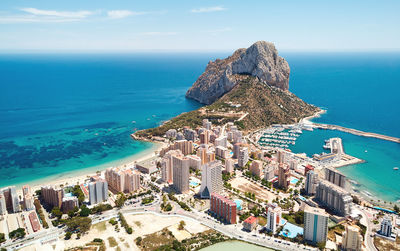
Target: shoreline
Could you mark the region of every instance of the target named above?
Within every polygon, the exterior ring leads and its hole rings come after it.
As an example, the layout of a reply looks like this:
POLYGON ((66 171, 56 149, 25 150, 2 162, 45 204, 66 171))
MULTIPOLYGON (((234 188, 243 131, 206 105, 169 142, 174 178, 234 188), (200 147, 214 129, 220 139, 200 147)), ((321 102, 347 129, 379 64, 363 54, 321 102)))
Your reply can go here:
MULTIPOLYGON (((360 197, 364 201, 373 205, 379 205, 377 206, 387 207, 390 203, 394 204, 399 204, 400 202, 399 200, 395 201, 391 200, 383 200, 374 193, 374 192, 367 189, 361 189, 355 192, 356 186, 352 183, 355 182, 359 185, 363 185, 354 177, 350 178, 346 176, 348 180, 352 180, 354 182, 349 182, 352 189, 351 193, 355 195, 360 197), (384 203, 384 201, 389 202, 389 203, 384 203)), ((299 123, 309 124, 317 127, 316 128, 320 130, 325 130, 317 125, 322 125, 320 124, 312 122, 312 119, 322 117, 320 116, 324 114, 328 111, 320 109, 321 110, 310 116, 302 119, 299 123)), ((357 158, 359 157, 351 156, 354 158, 352 162, 353 163, 339 164, 332 167, 340 172, 340 168, 347 166, 354 166, 368 162, 365 160, 357 158)), ((381 138, 367 135, 359 134, 352 133, 351 131, 342 130, 334 128, 333 129, 329 128, 329 130, 335 130, 361 137, 378 138, 378 139, 396 143, 400 143, 392 140, 388 140, 384 138, 381 138)), ((376 133, 363 132, 356 129, 348 128, 344 128, 368 134, 374 134, 376 133)), ((327 124, 322 124, 323 125, 329 125, 327 124)), ((337 126, 343 128, 345 127, 337 126)))
POLYGON ((153 157, 164 147, 164 143, 158 142, 150 142, 153 144, 150 148, 126 157, 118 159, 98 165, 94 166, 90 166, 83 168, 55 175, 48 176, 38 179, 30 181, 18 183, 13 185, 18 189, 21 189, 23 185, 30 185, 33 192, 34 191, 41 188, 40 187, 44 185, 75 184, 78 182, 82 182, 89 177, 95 175, 99 171, 104 171, 106 168, 114 166, 127 166, 153 157))

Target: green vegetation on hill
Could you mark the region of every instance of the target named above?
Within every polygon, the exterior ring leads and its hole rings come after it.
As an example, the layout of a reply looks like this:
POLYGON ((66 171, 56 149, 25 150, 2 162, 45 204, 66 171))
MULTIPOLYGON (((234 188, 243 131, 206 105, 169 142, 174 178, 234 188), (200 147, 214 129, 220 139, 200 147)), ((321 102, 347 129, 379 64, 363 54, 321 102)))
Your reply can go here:
POLYGON ((298 122, 303 118, 312 115, 320 109, 306 103, 292 93, 261 83, 256 77, 248 76, 240 76, 240 81, 234 88, 212 104, 189 112, 184 113, 166 122, 158 127, 142 130, 135 133, 137 136, 149 138, 152 136, 163 136, 168 129, 180 129, 186 126, 191 128, 195 128, 202 125, 202 120, 206 118, 216 125, 220 125, 229 122, 234 122, 241 130, 252 130, 269 126, 273 124, 290 124, 298 122), (247 113, 243 120, 238 121, 239 117, 247 113), (233 105, 240 104, 239 107, 233 105))

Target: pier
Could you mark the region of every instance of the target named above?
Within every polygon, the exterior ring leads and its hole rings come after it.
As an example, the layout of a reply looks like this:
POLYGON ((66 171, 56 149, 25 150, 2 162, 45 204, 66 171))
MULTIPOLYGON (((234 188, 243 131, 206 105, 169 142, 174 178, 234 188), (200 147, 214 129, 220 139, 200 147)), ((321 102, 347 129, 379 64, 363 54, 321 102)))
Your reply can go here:
POLYGON ((313 123, 313 127, 316 128, 328 130, 336 130, 348 133, 355 134, 353 135, 368 137, 380 139, 390 141, 397 143, 400 143, 400 138, 389 136, 384 135, 375 133, 367 132, 362 131, 350 128, 348 128, 336 125, 325 124, 313 123))

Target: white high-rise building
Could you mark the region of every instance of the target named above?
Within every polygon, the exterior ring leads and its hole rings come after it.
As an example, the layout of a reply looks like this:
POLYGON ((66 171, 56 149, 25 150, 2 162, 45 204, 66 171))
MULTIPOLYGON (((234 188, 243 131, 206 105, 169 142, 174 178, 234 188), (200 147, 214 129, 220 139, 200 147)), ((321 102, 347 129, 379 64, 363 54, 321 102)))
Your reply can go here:
POLYGON ((25 194, 24 197, 23 202, 25 210, 29 211, 35 209, 34 202, 34 196, 33 198, 32 194, 27 193, 29 194, 25 194))
POLYGON ((247 163, 249 159, 248 148, 246 147, 241 147, 239 152, 238 161, 238 166, 240 167, 244 167, 247 163))
POLYGON ((222 163, 219 161, 215 161, 203 165, 202 176, 202 182, 200 190, 200 194, 201 198, 210 198, 212 192, 213 193, 217 193, 219 194, 222 190, 223 186, 222 179, 222 163))
POLYGON ((0 191, 0 215, 3 215, 7 213, 6 202, 4 194, 0 191))
POLYGON ((274 166, 269 164, 269 165, 266 166, 264 170, 264 179, 268 181, 274 178, 275 176, 274 171, 275 173, 275 169, 274 166))
POLYGON ((227 145, 227 137, 225 136, 221 136, 215 139, 215 143, 214 143, 216 147, 218 146, 225 147, 226 149, 227 145))
POLYGON ((16 187, 15 186, 11 186, 4 189, 3 189, 2 193, 3 193, 6 204, 6 209, 10 212, 15 213, 20 211, 19 199, 16 191, 16 187))
POLYGON ((212 124, 208 119, 203 119, 202 123, 203 121, 203 127, 208 130, 211 130, 212 124))
POLYGON ((278 226, 280 225, 280 222, 282 217, 281 215, 282 211, 280 207, 275 204, 271 204, 268 206, 267 213, 267 220, 266 229, 275 234, 278 226))
POLYGON ((318 174, 311 170, 312 171, 307 172, 305 184, 305 191, 307 195, 313 195, 316 193, 316 189, 318 185, 318 174))
POLYGON ((315 243, 326 242, 327 238, 328 226, 328 220, 329 216, 324 209, 312 207, 305 205, 304 214, 304 239, 311 242, 315 243))
POLYGON ((380 234, 387 237, 390 237, 392 233, 392 222, 390 217, 384 217, 384 218, 381 223, 381 227, 379 233, 380 234))
POLYGON ((98 179, 88 184, 90 185, 88 186, 89 190, 89 201, 91 205, 97 204, 106 201, 108 198, 108 184, 106 180, 102 179, 98 179))

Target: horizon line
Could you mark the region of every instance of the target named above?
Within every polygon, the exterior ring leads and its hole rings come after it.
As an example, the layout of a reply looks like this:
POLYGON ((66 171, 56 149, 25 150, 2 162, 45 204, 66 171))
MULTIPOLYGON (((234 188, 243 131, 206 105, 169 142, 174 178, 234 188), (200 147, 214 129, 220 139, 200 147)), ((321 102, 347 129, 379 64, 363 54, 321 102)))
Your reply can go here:
MULTIPOLYGON (((66 54, 70 53, 77 54, 109 54, 113 53, 117 54, 126 53, 138 54, 143 53, 149 54, 162 53, 232 53, 240 48, 234 49, 187 49, 180 50, 170 49, 140 49, 126 50, 112 49, 108 50, 98 49, 89 50, 79 49, 54 49, 49 50, 43 49, 24 49, 20 50, 14 49, 6 49, 4 50, 0 49, 0 55, 13 54, 66 54)), ((395 53, 400 52, 400 48, 381 49, 383 48, 359 49, 350 48, 348 49, 278 49, 279 53, 291 52, 296 53, 385 53, 395 53)))

